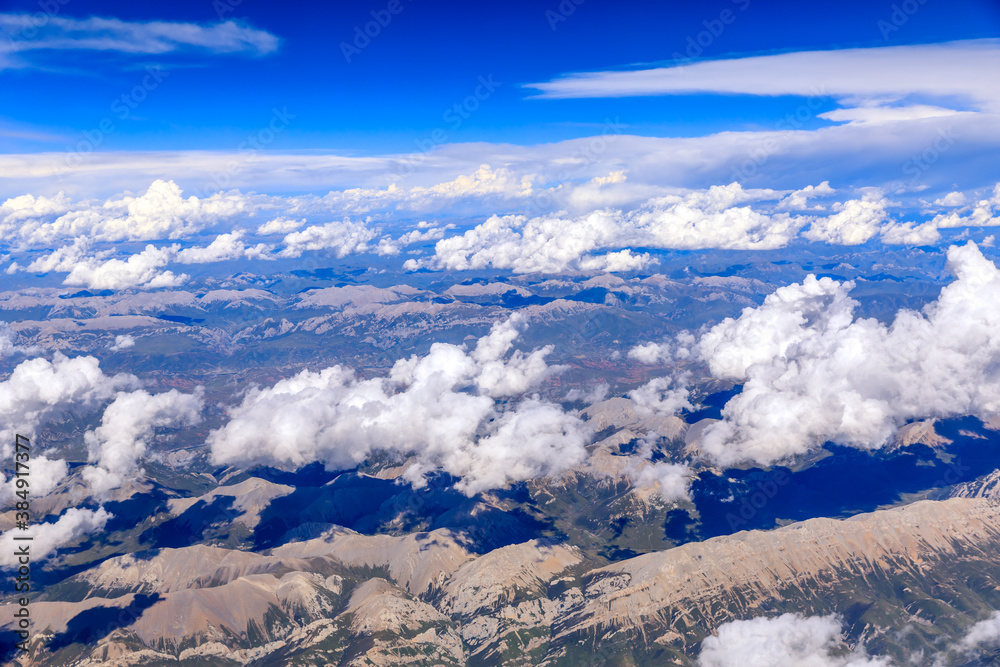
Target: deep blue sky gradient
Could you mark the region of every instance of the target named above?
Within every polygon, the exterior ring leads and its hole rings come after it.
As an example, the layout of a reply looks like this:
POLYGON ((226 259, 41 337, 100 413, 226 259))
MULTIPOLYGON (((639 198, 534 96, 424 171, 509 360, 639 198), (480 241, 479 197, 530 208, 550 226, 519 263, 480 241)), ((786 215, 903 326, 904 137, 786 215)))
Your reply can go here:
MULTIPOLYGON (((928 0, 885 40, 878 21, 890 19, 896 1, 785 2, 758 0, 695 2, 616 2, 585 0, 568 15, 552 29, 547 11, 559 13, 560 2, 433 3, 422 0, 400 0, 404 8, 348 64, 339 45, 353 40, 355 29, 389 4, 382 0, 328 2, 243 0, 225 15, 281 38, 278 52, 264 56, 173 54, 157 57, 75 51, 32 54, 36 68, 0 70, 0 128, 24 136, 0 138, 0 152, 57 151, 113 114, 111 103, 142 80, 145 66, 156 65, 170 72, 162 84, 101 143, 100 150, 234 149, 247 135, 268 124, 273 108, 286 109, 296 117, 268 148, 279 150, 331 150, 354 155, 412 151, 437 128, 444 128, 447 142, 478 141, 536 144, 601 133, 607 119, 618 119, 630 134, 665 136, 697 136, 719 131, 770 127, 799 102, 790 99, 696 95, 636 98, 553 100, 533 99, 524 84, 549 80, 564 73, 666 64, 727 8, 736 18, 703 49, 703 58, 798 50, 928 43, 1000 35, 1000 2, 983 0, 928 0), (501 86, 457 127, 444 113, 475 91, 480 76, 498 81, 501 86)), ((219 1, 134 2, 69 0, 58 15, 77 18, 101 16, 133 21, 159 20, 217 23, 219 1)), ((3 12, 38 12, 37 1, 0 2, 3 12)), ((829 124, 814 118, 812 127, 829 124)))

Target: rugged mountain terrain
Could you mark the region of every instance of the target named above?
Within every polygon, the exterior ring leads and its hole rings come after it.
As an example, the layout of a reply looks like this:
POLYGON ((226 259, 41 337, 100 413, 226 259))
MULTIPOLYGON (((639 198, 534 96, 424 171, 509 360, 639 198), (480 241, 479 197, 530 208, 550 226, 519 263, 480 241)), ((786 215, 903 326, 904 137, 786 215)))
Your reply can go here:
POLYGON ((959 498, 943 501, 926 501, 845 519, 814 519, 770 531, 743 532, 655 552, 598 567, 577 548, 552 541, 532 540, 477 555, 466 550, 449 530, 395 537, 332 529, 313 539, 290 543, 261 554, 203 546, 156 550, 113 558, 51 587, 32 610, 37 629, 47 635, 50 650, 37 650, 24 665, 139 664, 550 664, 693 664, 701 640, 728 621, 796 610, 815 614, 840 613, 846 620, 849 640, 900 658, 939 651, 1000 605, 1000 506, 986 498, 959 498))

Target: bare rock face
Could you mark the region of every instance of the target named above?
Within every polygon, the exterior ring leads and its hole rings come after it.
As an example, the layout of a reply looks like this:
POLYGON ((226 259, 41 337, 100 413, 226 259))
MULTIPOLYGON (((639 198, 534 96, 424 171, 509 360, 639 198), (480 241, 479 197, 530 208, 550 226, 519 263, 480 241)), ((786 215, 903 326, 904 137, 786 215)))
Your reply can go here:
POLYGON ((385 568, 392 579, 409 592, 416 595, 424 594, 433 586, 439 586, 464 563, 473 556, 457 542, 451 531, 441 530, 396 537, 385 535, 363 535, 346 529, 336 528, 316 539, 284 545, 273 550, 273 556, 300 558, 329 557, 351 567, 385 568))
POLYGON ((288 495, 294 491, 294 487, 277 484, 258 478, 250 478, 234 485, 221 486, 199 497, 170 500, 168 506, 172 514, 180 515, 200 501, 210 506, 219 497, 230 497, 234 498, 232 508, 240 513, 232 521, 241 523, 251 530, 259 524, 261 514, 274 499, 288 495))
POLYGON ((439 606, 449 615, 463 617, 471 616, 481 611, 501 607, 525 592, 537 594, 544 591, 544 585, 566 569, 581 562, 581 556, 578 550, 572 547, 532 540, 525 543, 500 548, 464 565, 448 580, 439 606))
POLYGON ((985 498, 992 499, 1000 496, 1000 470, 997 470, 984 476, 974 480, 957 485, 950 490, 948 496, 956 498, 985 498))
POLYGON ((579 636, 621 633, 684 648, 694 644, 723 622, 766 614, 791 600, 814 613, 845 612, 857 604, 878 605, 915 595, 931 576, 935 595, 940 603, 956 605, 953 614, 982 612, 966 599, 964 573, 972 571, 995 582, 986 588, 1000 603, 1000 571, 993 556, 1000 547, 1000 507, 985 500, 956 499, 943 502, 923 501, 908 506, 861 515, 846 520, 814 519, 770 531, 741 532, 630 559, 586 573, 582 605, 562 619, 559 634, 565 644, 579 636))
POLYGON ((590 406, 582 411, 582 415, 593 423, 595 430, 599 431, 612 427, 623 429, 628 429, 633 432, 644 434, 650 432, 654 432, 662 437, 672 440, 682 437, 687 425, 683 420, 675 416, 669 416, 643 415, 637 412, 634 402, 627 398, 621 397, 615 397, 590 406))
POLYGON ((935 420, 931 419, 903 425, 897 432, 893 442, 887 451, 909 446, 915 444, 923 444, 931 448, 941 447, 951 443, 951 441, 938 434, 935 429, 935 420))
POLYGON ((852 631, 852 642, 896 646, 899 627, 908 627, 907 647, 930 651, 1000 606, 1000 505, 982 497, 920 502, 840 520, 813 519, 770 531, 743 532, 651 553, 595 568, 579 549, 555 541, 533 540, 476 556, 466 551, 448 530, 397 537, 364 535, 338 528, 312 540, 286 544, 265 555, 201 546, 113 558, 54 587, 32 606, 33 625, 43 643, 66 644, 91 619, 112 619, 107 632, 96 632, 97 641, 67 653, 36 650, 24 664, 40 665, 235 664, 447 665, 488 664, 692 664, 701 640, 724 622, 791 611, 842 614, 852 631))
POLYGON ((308 568, 308 564, 302 559, 283 558, 202 545, 196 545, 179 549, 163 549, 154 554, 130 554, 111 559, 71 579, 74 585, 85 584, 92 591, 108 597, 115 597, 128 593, 161 594, 181 590, 223 585, 245 576, 308 568))

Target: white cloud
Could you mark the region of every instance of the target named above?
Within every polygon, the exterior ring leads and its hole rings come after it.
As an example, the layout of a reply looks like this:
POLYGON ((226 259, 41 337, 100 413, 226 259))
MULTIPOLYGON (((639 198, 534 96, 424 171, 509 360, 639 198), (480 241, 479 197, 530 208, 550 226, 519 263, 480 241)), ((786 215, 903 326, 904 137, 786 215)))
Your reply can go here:
POLYGON ((172 428, 200 423, 203 404, 203 392, 200 387, 194 394, 186 394, 173 390, 153 396, 143 390, 119 393, 114 402, 105 409, 101 425, 94 430, 86 432, 84 438, 88 448, 89 460, 95 464, 84 469, 82 474, 95 494, 100 494, 121 485, 127 475, 135 473, 148 447, 147 441, 157 428, 172 428))
MULTIPOLYGON (((267 213, 267 220, 280 216, 296 220, 307 217, 313 224, 349 216, 389 215, 409 211, 487 216, 491 213, 530 213, 535 216, 564 209, 574 214, 602 208, 631 208, 638 202, 682 188, 702 188, 735 180, 793 191, 826 180, 838 184, 856 183, 860 173, 873 174, 871 185, 881 187, 908 175, 900 172, 906 156, 919 156, 944 138, 951 143, 928 170, 919 172, 919 181, 945 192, 958 182, 969 188, 982 187, 994 164, 989 159, 1000 146, 1000 125, 995 114, 981 113, 901 121, 890 126, 864 123, 795 130, 777 121, 773 129, 719 132, 697 137, 651 137, 626 134, 626 126, 614 121, 604 134, 530 146, 477 143, 442 144, 430 154, 349 156, 327 153, 291 154, 260 152, 251 163, 237 152, 191 151, 95 151, 81 156, 80 163, 67 173, 65 153, 0 154, 0 179, 5 197, 29 192, 56 198, 59 192, 112 195, 125 188, 139 192, 166 174, 187 190, 200 189, 221 174, 229 174, 234 160, 242 165, 227 187, 267 193, 331 192, 328 196, 289 196, 286 206, 267 213), (503 195, 472 188, 464 198, 419 191, 473 176, 485 161, 510 172, 511 189, 503 195), (756 163, 755 176, 734 172, 734 167, 763 151, 767 159, 756 163), (628 182, 597 182, 625 169, 628 182), (527 178, 533 184, 531 196, 522 196, 521 180, 527 178)), ((249 206, 267 197, 243 195, 249 206)), ((822 102, 804 108, 811 114, 821 109, 822 102)), ((791 104, 782 117, 798 110, 791 104)), ((0 208, 0 232, 4 213, 0 208)))
POLYGON ((632 347, 628 352, 627 357, 646 364, 654 364, 669 361, 673 358, 669 344, 650 342, 632 347))
POLYGON ((175 182, 156 179, 142 195, 125 194, 100 202, 87 200, 72 203, 60 194, 56 202, 28 196, 9 200, 0 209, 0 230, 11 243, 26 246, 51 246, 61 240, 87 237, 92 240, 109 242, 181 239, 254 211, 255 205, 250 198, 236 193, 214 195, 200 199, 194 196, 186 198, 175 182))
POLYGON ((692 357, 692 348, 696 342, 695 337, 688 332, 680 332, 672 341, 656 342, 650 342, 637 345, 629 349, 627 357, 646 364, 662 363, 674 360, 686 360, 692 357))
POLYGON ((179 249, 177 245, 158 248, 150 243, 142 252, 130 256, 125 260, 114 258, 102 262, 85 259, 76 264, 64 281, 65 285, 85 286, 91 289, 102 289, 121 290, 135 287, 145 289, 176 287, 187 281, 189 277, 185 274, 176 275, 171 271, 163 269, 176 257, 179 249))
POLYGON ((338 258, 353 253, 371 250, 369 243, 378 235, 375 231, 368 228, 365 224, 351 221, 345 218, 343 221, 311 226, 299 231, 287 234, 283 241, 285 247, 279 252, 280 256, 293 258, 301 256, 304 252, 320 250, 334 250, 338 258))
POLYGON ((980 200, 974 205, 950 213, 937 215, 930 223, 941 228, 949 228, 967 226, 981 227, 986 226, 1000 226, 1000 182, 994 188, 992 197, 980 200))
POLYGON ((277 217, 260 226, 257 230, 257 235, 264 235, 287 234, 300 228, 306 223, 305 219, 299 220, 292 220, 285 217, 277 217))
POLYGON ((810 240, 842 245, 858 245, 864 243, 877 235, 884 224, 890 219, 886 209, 889 203, 879 192, 867 193, 861 200, 852 200, 834 205, 835 214, 827 217, 815 219, 808 230, 803 233, 804 237, 810 240))
POLYGON ((689 390, 683 386, 686 376, 677 379, 666 377, 655 378, 626 394, 632 401, 637 414, 644 416, 658 416, 663 417, 675 415, 685 409, 693 409, 689 399, 689 390))
POLYGON ((670 503, 683 500, 691 501, 689 489, 694 476, 693 470, 686 464, 663 462, 657 462, 645 465, 632 473, 631 477, 635 485, 640 488, 655 487, 664 501, 670 503))
MULTIPOLYGON (((321 197, 275 197, 232 192, 205 198, 185 197, 173 181, 155 181, 142 196, 122 195, 103 202, 70 202, 64 195, 50 201, 28 196, 9 200, 0 207, 0 229, 7 230, 17 253, 38 244, 51 246, 61 239, 70 243, 26 262, 13 262, 7 272, 67 272, 66 284, 101 289, 150 289, 180 286, 189 276, 166 268, 172 263, 187 264, 246 259, 294 258, 311 251, 328 252, 340 257, 353 253, 399 254, 406 245, 438 240, 432 257, 406 260, 403 267, 463 270, 491 267, 523 273, 573 270, 613 272, 643 270, 658 260, 633 248, 692 249, 771 249, 783 247, 799 236, 818 242, 854 245, 879 237, 886 244, 927 245, 941 240, 937 227, 992 223, 998 195, 981 201, 972 211, 961 209, 922 224, 896 221, 887 213, 891 204, 878 188, 862 188, 863 197, 833 204, 831 215, 816 215, 825 207, 808 205, 812 197, 828 197, 835 192, 826 182, 792 191, 743 188, 739 183, 652 197, 630 209, 599 209, 576 214, 561 212, 537 216, 495 215, 458 236, 444 237, 455 226, 422 222, 392 238, 370 222, 345 217, 300 228, 299 214, 330 217, 345 212, 382 207, 376 219, 387 219, 412 205, 437 197, 430 206, 446 207, 459 200, 472 212, 525 194, 525 179, 515 189, 496 188, 516 180, 506 169, 493 171, 485 164, 471 177, 426 187, 346 190, 321 197), (263 237, 284 233, 281 243, 255 243, 249 231, 231 228, 234 217, 286 211, 256 230, 263 237), (136 254, 122 255, 106 245, 114 240, 178 240, 171 245, 152 244, 136 254), (208 245, 191 245, 210 231, 225 225, 231 230, 216 234, 208 245)), ((550 206, 573 199, 565 182, 549 190, 562 193, 544 205, 550 206)), ((624 174, 600 178, 601 187, 624 187, 624 174)), ((522 208, 539 200, 520 200, 522 208)))
POLYGON ((929 105, 889 106, 872 106, 838 109, 818 114, 818 117, 837 122, 848 122, 854 124, 882 124, 908 120, 953 116, 963 112, 929 105))
POLYGON ((782 287, 767 297, 761 307, 745 309, 739 318, 724 320, 701 337, 700 350, 714 375, 744 382, 743 391, 725 404, 722 421, 707 427, 699 443, 702 451, 724 465, 746 460, 766 464, 805 452, 827 441, 868 449, 882 447, 907 420, 975 414, 984 418, 1000 413, 1000 271, 971 243, 948 249, 948 267, 957 279, 942 290, 938 298, 919 312, 901 309, 889 327, 873 319, 855 319, 856 302, 847 295, 854 285, 810 276, 803 283, 782 287))
POLYGON ((99 289, 121 290, 130 288, 149 289, 168 288, 183 285, 190 277, 186 274, 177 274, 164 268, 172 263, 191 264, 226 261, 246 256, 259 259, 269 259, 264 245, 249 249, 241 242, 245 232, 236 231, 218 236, 206 247, 197 246, 181 249, 180 243, 159 247, 149 244, 143 251, 121 258, 108 258, 110 251, 90 253, 92 242, 86 237, 78 237, 72 245, 62 247, 33 261, 25 270, 42 272, 55 271, 69 273, 62 284, 99 289))
MULTIPOLYGON (((28 474, 22 479, 29 486, 20 488, 17 483, 19 478, 15 475, 0 484, 0 503, 8 505, 17 499, 16 495, 18 491, 27 490, 31 498, 37 498, 45 496, 52 492, 68 474, 68 465, 66 461, 59 459, 50 459, 42 453, 30 457, 28 474)), ((0 479, 4 478, 0 472, 0 479)))
POLYGON ((1000 66, 1000 39, 983 39, 934 44, 797 52, 690 63, 682 66, 630 71, 611 71, 573 74, 549 82, 530 85, 548 98, 570 98, 705 93, 746 94, 767 96, 824 94, 847 101, 883 99, 922 95, 938 98, 957 98, 979 108, 1000 109, 1000 93, 993 84, 992 75, 1000 66))
POLYGON ((92 410, 115 395, 118 390, 134 388, 139 382, 134 376, 127 374, 108 376, 101 371, 98 360, 93 357, 69 358, 57 352, 51 362, 42 358, 31 359, 18 365, 7 379, 0 383, 0 451, 9 458, 15 433, 31 437, 42 421, 72 410, 92 410))
POLYGON ((161 55, 181 51, 206 51, 219 54, 265 55, 277 50, 278 40, 273 34, 232 21, 204 24, 158 21, 139 22, 97 17, 82 19, 48 16, 41 23, 36 16, 25 14, 0 13, 0 55, 7 56, 8 64, 24 67, 30 64, 22 56, 32 51, 47 51, 60 50, 118 52, 128 54, 161 55))
POLYGON ((814 197, 827 197, 833 195, 836 191, 830 186, 828 181, 824 181, 817 186, 810 185, 791 193, 779 202, 776 208, 779 210, 789 210, 802 211, 811 209, 816 210, 822 210, 821 206, 809 207, 808 200, 814 197))
POLYGON ((609 271, 640 268, 652 260, 646 255, 635 255, 629 250, 594 257, 593 252, 632 246, 685 249, 717 248, 736 249, 767 249, 785 246, 806 221, 784 213, 764 214, 739 204, 763 197, 777 198, 777 193, 763 194, 744 190, 738 183, 685 194, 655 198, 633 211, 599 210, 571 219, 559 217, 494 216, 461 235, 437 242, 434 259, 410 262, 409 267, 428 266, 449 270, 481 269, 489 266, 519 272, 557 272, 572 268, 609 271))
POLYGON ((603 401, 608 396, 610 389, 610 385, 603 382, 586 389, 574 388, 567 392, 564 400, 570 402, 580 402, 589 405, 603 401))
POLYGON ((957 192, 953 191, 940 198, 935 200, 934 204, 938 206, 955 207, 964 206, 967 202, 967 198, 965 194, 961 192, 957 192))
POLYGON ((853 651, 848 650, 842 639, 840 620, 836 615, 807 617, 789 613, 773 618, 759 617, 748 620, 739 620, 719 625, 716 636, 710 636, 703 641, 698 660, 699 667, 741 667, 752 665, 776 667, 888 667, 893 664, 889 658, 872 658, 860 647, 853 651))
POLYGON ((191 264, 207 263, 231 260, 242 257, 247 250, 242 242, 244 232, 238 230, 230 233, 219 235, 207 247, 194 247, 181 250, 177 253, 175 261, 180 263, 191 264))
POLYGON ((49 556, 58 549, 76 542, 86 536, 103 530, 108 520, 113 516, 102 507, 95 511, 77 508, 70 508, 54 523, 33 523, 27 532, 16 529, 6 531, 0 538, 0 567, 18 567, 17 548, 25 543, 14 540, 18 536, 30 535, 34 538, 30 543, 31 562, 39 562, 49 556))
POLYGON ((135 344, 135 339, 132 335, 126 334, 121 335, 117 335, 113 344, 109 346, 109 349, 113 351, 121 351, 133 347, 135 344))
POLYGON ((1000 645, 1000 612, 994 612, 990 617, 973 625, 959 643, 959 647, 968 651, 974 650, 983 647, 994 647, 1000 645))
POLYGON ((317 372, 304 371, 269 388, 251 390, 240 405, 230 410, 230 423, 209 435, 213 460, 218 464, 255 463, 296 467, 319 460, 332 469, 354 467, 375 451, 386 451, 413 457, 405 478, 419 486, 426 472, 438 467, 462 479, 457 487, 469 495, 513 481, 558 473, 583 460, 588 429, 579 418, 535 396, 500 403, 495 399, 523 395, 555 370, 543 362, 551 347, 527 353, 510 351, 522 322, 516 317, 495 325, 471 352, 457 345, 434 343, 426 356, 398 360, 388 377, 358 380, 351 369, 337 366, 317 372))
POLYGON ((40 352, 40 348, 33 346, 21 346, 16 344, 16 338, 14 333, 6 322, 0 322, 0 358, 16 355, 28 355, 40 352))

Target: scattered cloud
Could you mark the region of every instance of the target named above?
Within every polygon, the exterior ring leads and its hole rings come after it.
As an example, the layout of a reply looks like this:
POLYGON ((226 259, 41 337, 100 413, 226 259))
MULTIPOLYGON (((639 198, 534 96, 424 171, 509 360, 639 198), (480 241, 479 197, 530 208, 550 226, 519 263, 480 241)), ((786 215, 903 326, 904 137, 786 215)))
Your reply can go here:
POLYGON ((355 467, 375 450, 413 457, 404 478, 419 487, 426 472, 439 468, 460 478, 458 488, 469 495, 513 481, 560 473, 584 459, 588 429, 579 418, 552 403, 525 394, 558 369, 544 363, 551 346, 525 353, 511 348, 524 324, 518 315, 498 324, 471 349, 436 342, 425 356, 398 360, 387 377, 360 380, 349 367, 335 366, 318 372, 304 371, 269 388, 252 388, 240 405, 230 409, 230 422, 208 436, 214 462, 221 464, 264 464, 295 468, 317 460, 332 469, 355 467))
POLYGON ((710 636, 703 641, 698 660, 699 667, 741 667, 745 665, 767 665, 771 667, 799 667, 806 665, 813 667, 889 667, 894 664, 890 659, 869 657, 861 646, 851 652, 843 642, 840 619, 834 615, 809 617, 789 613, 773 618, 763 617, 734 621, 720 625, 715 636, 710 636))
MULTIPOLYGON (((40 562, 62 547, 75 543, 86 536, 103 530, 108 520, 113 516, 102 507, 96 510, 69 508, 55 523, 33 523, 28 532, 32 537, 30 550, 32 562, 40 562)), ((5 531, 0 538, 0 567, 18 567, 17 548, 19 544, 14 538, 25 533, 16 529, 5 531)))
POLYGON ((93 411, 102 403, 111 399, 118 391, 137 387, 139 380, 130 374, 106 375, 100 369, 98 360, 93 357, 67 357, 57 352, 51 361, 41 358, 30 359, 19 364, 7 379, 0 383, 0 450, 8 457, 13 448, 12 442, 16 433, 31 437, 42 421, 74 410, 93 411))
MULTIPOLYGON (((55 490, 59 483, 68 476, 68 465, 66 461, 59 459, 51 459, 43 454, 36 454, 30 458, 29 476, 26 478, 29 483, 28 491, 33 499, 43 497, 55 490)), ((25 489, 17 487, 17 475, 12 475, 10 479, 0 483, 0 503, 8 504, 15 500, 17 491, 25 489)), ((4 477, 0 472, 0 478, 4 477)))
POLYGON ((848 296, 854 283, 809 276, 804 282, 777 289, 760 307, 745 309, 738 318, 728 318, 705 333, 698 346, 713 375, 742 382, 743 390, 723 407, 723 420, 706 428, 699 443, 702 451, 723 465, 747 460, 765 464, 809 451, 827 441, 867 449, 881 448, 906 421, 935 417, 974 415, 986 418, 1000 411, 1000 384, 996 375, 1000 360, 1000 272, 973 243, 948 249, 948 267, 957 280, 943 288, 939 296, 920 311, 900 310, 891 325, 853 315, 858 303, 848 296))
POLYGON ((160 394, 152 395, 143 390, 119 393, 114 401, 104 411, 101 425, 94 430, 86 432, 84 439, 88 447, 89 459, 93 464, 83 470, 82 475, 94 493, 100 495, 121 485, 125 477, 138 471, 139 463, 144 456, 148 445, 147 441, 157 428, 172 428, 200 423, 203 404, 203 392, 200 388, 194 394, 186 394, 173 390, 160 394))
POLYGON ((670 503, 681 501, 690 501, 691 497, 689 489, 694 476, 693 470, 686 464, 663 462, 656 462, 641 467, 631 475, 633 483, 640 488, 655 487, 664 501, 670 503))
POLYGON ((115 337, 114 343, 109 346, 109 349, 113 351, 121 351, 133 347, 136 343, 134 336, 127 334, 122 334, 115 337))
POLYGON ((985 647, 995 647, 1000 645, 1000 612, 995 611, 990 617, 973 625, 959 643, 959 648, 969 651, 973 651, 985 647))

